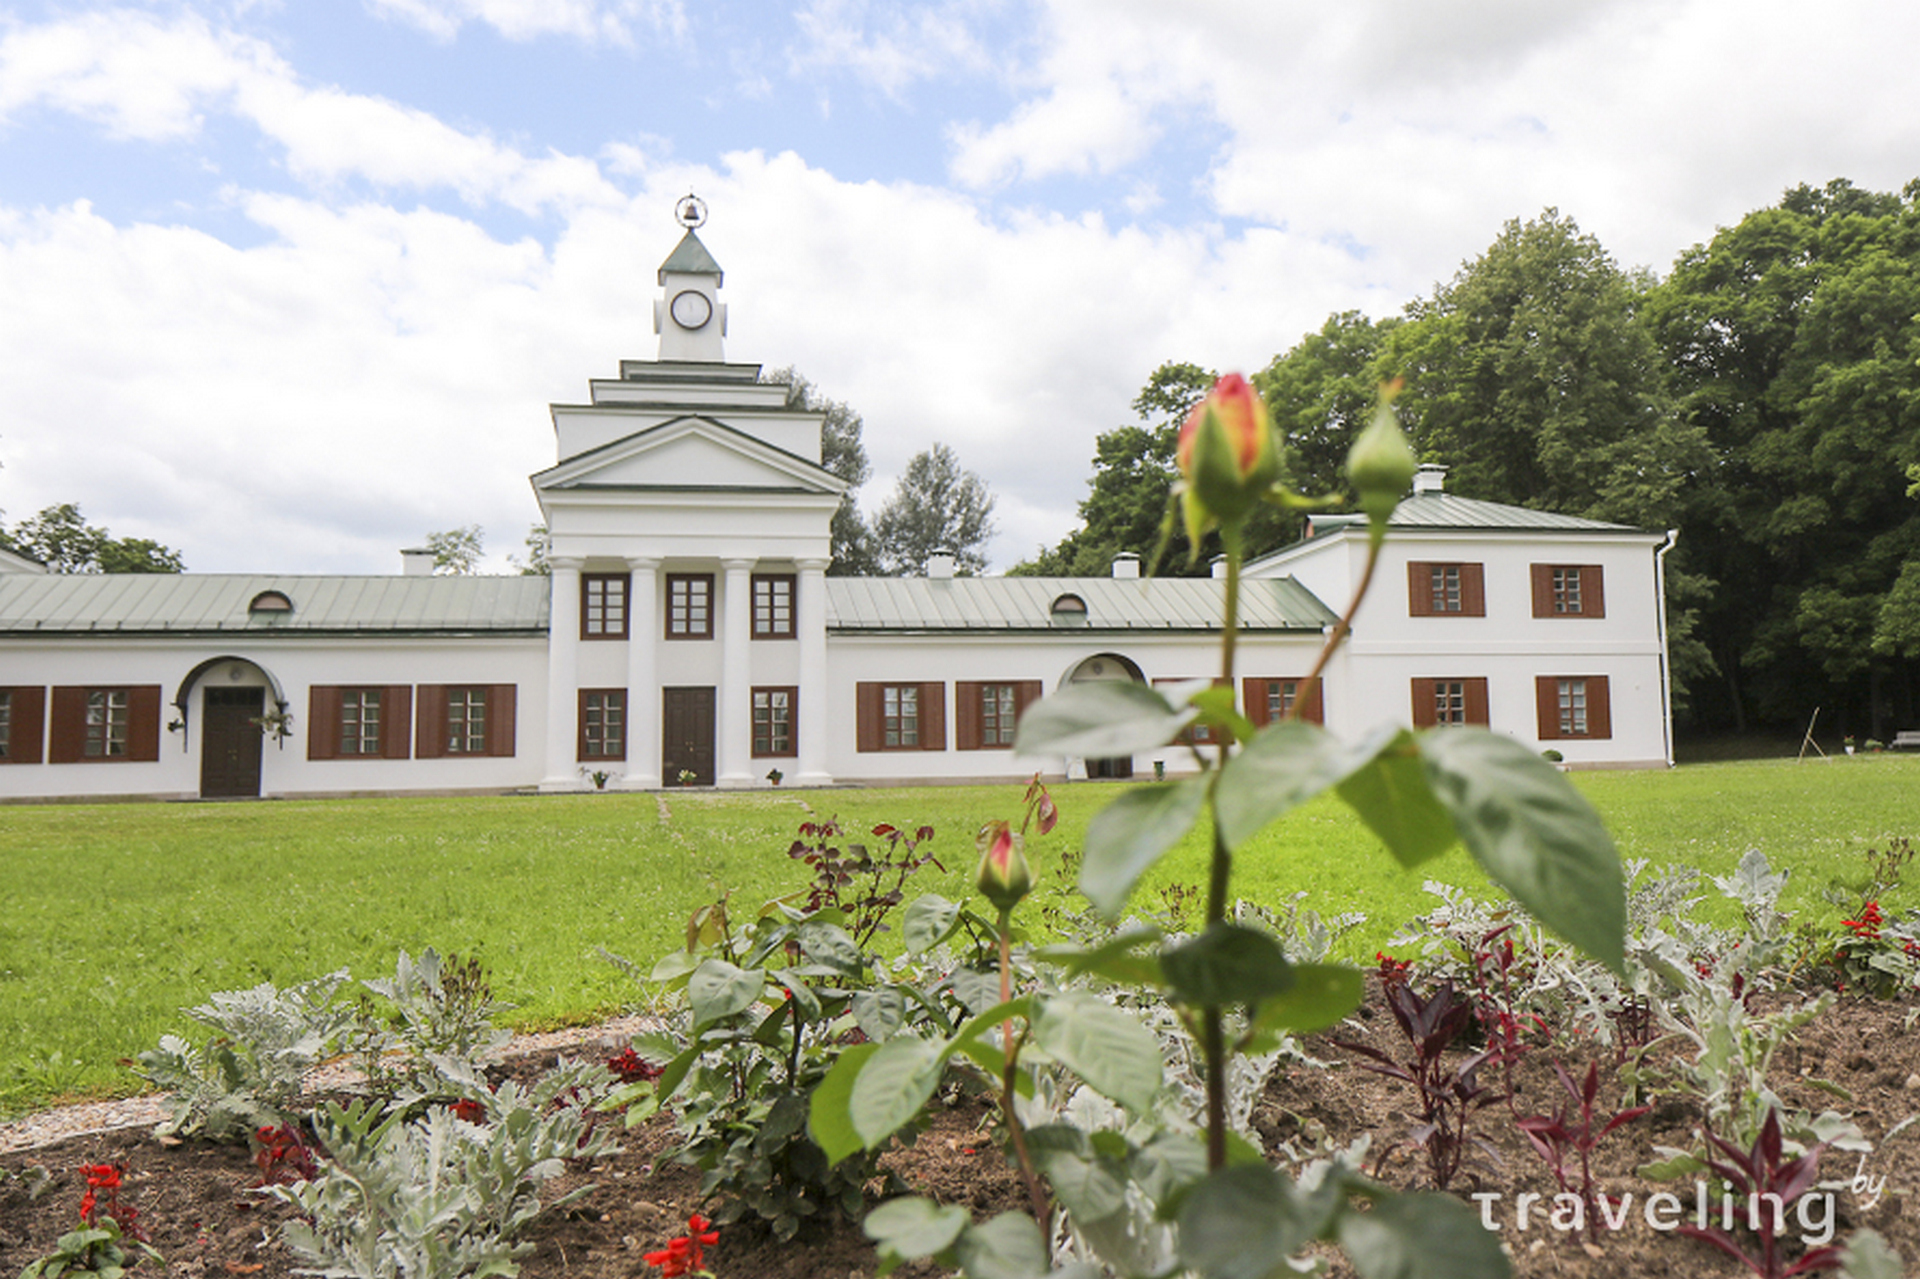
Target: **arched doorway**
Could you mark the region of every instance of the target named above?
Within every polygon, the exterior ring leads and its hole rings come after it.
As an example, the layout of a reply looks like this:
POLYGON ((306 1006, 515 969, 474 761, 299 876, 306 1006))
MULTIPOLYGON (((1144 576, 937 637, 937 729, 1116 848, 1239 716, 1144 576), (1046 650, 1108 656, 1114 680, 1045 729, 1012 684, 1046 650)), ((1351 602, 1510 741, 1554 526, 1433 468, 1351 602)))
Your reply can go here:
POLYGON ((208 659, 195 666, 181 682, 173 702, 185 749, 191 733, 193 690, 202 684, 199 717, 201 766, 199 792, 202 798, 256 798, 260 795, 264 740, 270 735, 283 739, 289 723, 286 698, 275 676, 249 658, 228 655, 208 659))
MULTIPOLYGON (((1097 682, 1122 682, 1145 683, 1145 678, 1137 665, 1126 657, 1113 653, 1101 653, 1081 660, 1068 671, 1062 682, 1066 684, 1097 682)), ((1131 756, 1105 758, 1090 758, 1083 761, 1088 779, 1127 779, 1133 776, 1133 761, 1131 756)))

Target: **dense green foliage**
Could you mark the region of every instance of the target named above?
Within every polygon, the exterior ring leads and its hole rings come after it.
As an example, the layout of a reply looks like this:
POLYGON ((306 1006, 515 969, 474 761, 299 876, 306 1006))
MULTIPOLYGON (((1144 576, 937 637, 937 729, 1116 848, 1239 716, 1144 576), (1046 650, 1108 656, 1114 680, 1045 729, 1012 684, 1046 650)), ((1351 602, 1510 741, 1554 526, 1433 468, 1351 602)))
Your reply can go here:
POLYGON ((34 558, 56 573, 177 573, 185 570, 180 553, 149 539, 132 537, 114 538, 107 529, 87 524, 77 504, 67 503, 49 507, 9 528, 0 521, 0 547, 34 558))
MULTIPOLYGON (((209 991, 301 982, 345 966, 364 975, 391 970, 395 952, 434 946, 486 959, 497 998, 516 1006, 508 1020, 524 1026, 580 1021, 613 1011, 633 996, 628 978, 597 958, 596 946, 639 958, 672 950, 689 915, 727 889, 749 906, 801 889, 808 869, 785 854, 811 803, 855 831, 884 821, 933 824, 945 871, 923 870, 916 887, 960 899, 971 890, 972 832, 1012 807, 1007 787, 942 787, 921 789, 674 797, 664 816, 654 796, 380 799, 240 805, 112 804, 8 807, 0 832, 0 1034, 0 1114, 21 1112, 59 1096, 132 1092, 139 1083, 116 1063, 191 1025, 180 1009, 203 1003, 209 991)), ((1749 846, 1794 873, 1784 900, 1813 919, 1839 918, 1817 893, 1841 858, 1911 829, 1920 759, 1865 756, 1828 765, 1775 762, 1694 766, 1670 772, 1576 774, 1579 786, 1605 817, 1623 855, 1729 875, 1749 846)), ((1275 908, 1303 889, 1312 908, 1332 913, 1364 901, 1369 921, 1340 942, 1340 956, 1366 959, 1407 919, 1431 908, 1418 880, 1429 877, 1488 894, 1487 881, 1458 850, 1407 876, 1371 852, 1378 845, 1342 805, 1323 798, 1258 836, 1239 856, 1236 893, 1275 908)), ((1114 788, 1094 783, 1059 791, 1060 828, 1030 845, 1040 906, 1059 901, 1070 918, 1083 908, 1072 886, 1087 823, 1114 788)), ((1204 882, 1208 841, 1191 834, 1147 876, 1135 900, 1151 910, 1179 909, 1162 891, 1204 882)))
POLYGON ((986 565, 985 548, 994 531, 992 516, 993 500, 980 476, 961 467, 954 451, 948 445, 938 443, 911 458, 893 494, 875 516, 870 533, 880 571, 889 575, 924 575, 930 557, 938 550, 953 553, 958 571, 965 573, 984 572, 986 565))
MULTIPOLYGON (((1621 267, 1596 238, 1554 209, 1507 223, 1487 250, 1395 317, 1339 312, 1253 376, 1286 442, 1288 482, 1305 493, 1340 493, 1340 464, 1383 380, 1407 379, 1397 405, 1421 458, 1449 466, 1448 490, 1465 496, 1680 532, 1668 569, 1668 615, 1677 714, 1693 729, 1803 728, 1817 706, 1823 733, 1881 737, 1920 725, 1920 497, 1910 490, 1920 439, 1920 182, 1897 194, 1867 192, 1842 181, 1800 188, 1681 254, 1664 278, 1621 267)), ((1115 552, 1152 553, 1171 480, 1173 432, 1208 375, 1194 365, 1169 363, 1156 370, 1136 406, 1143 421, 1099 436, 1083 527, 1018 571, 1102 573, 1115 552)), ((1297 528, 1280 515, 1247 533, 1253 555, 1292 539, 1297 528)))

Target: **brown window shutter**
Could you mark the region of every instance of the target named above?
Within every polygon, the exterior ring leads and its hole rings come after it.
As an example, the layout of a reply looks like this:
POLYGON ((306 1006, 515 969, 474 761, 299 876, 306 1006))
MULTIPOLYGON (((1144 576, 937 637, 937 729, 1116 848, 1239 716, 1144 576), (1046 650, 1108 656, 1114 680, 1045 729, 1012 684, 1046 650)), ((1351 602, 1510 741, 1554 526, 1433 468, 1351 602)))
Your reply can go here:
POLYGON ((856 686, 856 722, 857 750, 861 752, 871 752, 880 750, 883 739, 882 726, 882 685, 875 682, 859 682, 856 686))
POLYGON ((337 686, 311 686, 309 691, 307 759, 312 760, 327 760, 337 758, 340 738, 340 722, 341 689, 337 686))
POLYGON ((159 759, 159 743, 162 690, 159 685, 129 686, 128 693, 128 726, 127 759, 133 762, 151 762, 159 759))
POLYGON ((1601 618, 1605 617, 1605 607, 1603 577, 1603 566, 1597 565, 1581 565, 1582 616, 1601 618))
POLYGON ((1432 573, 1434 566, 1431 562, 1408 562, 1409 616, 1432 616, 1432 573))
POLYGON ((1302 708, 1300 718, 1305 721, 1318 725, 1324 725, 1324 711, 1323 702, 1324 680, 1315 680, 1302 708))
POLYGON ((383 719, 382 732, 382 758, 409 759, 412 740, 413 689, 411 685, 383 686, 381 705, 383 719))
POLYGON ((421 759, 445 757, 447 741, 447 694, 445 685, 419 685, 415 692, 417 726, 416 733, 415 757, 421 759))
POLYGON ((957 681, 955 685, 955 749, 960 750, 981 750, 982 717, 981 704, 983 683, 975 681, 957 681))
POLYGON ((1609 678, 1604 676, 1588 676, 1586 680, 1588 724, 1588 737, 1595 739, 1611 739, 1609 678))
POLYGON ((920 729, 921 749, 946 751, 946 711, 945 702, 946 686, 944 682, 929 682, 920 684, 920 729))
POLYGON ((48 759, 52 763, 80 762, 84 756, 86 701, 87 688, 78 686, 54 686, 51 691, 51 706, 48 759))
POLYGON ((1464 680, 1465 708, 1468 725, 1488 726, 1490 722, 1488 680, 1484 677, 1474 677, 1464 680))
POLYGON ((5 696, 9 702, 10 724, 7 753, 0 757, 0 764, 15 763, 37 764, 41 763, 46 692, 44 686, 15 686, 0 689, 0 696, 5 696))
POLYGON ((1559 723, 1558 692, 1559 678, 1554 676, 1538 676, 1536 682, 1537 736, 1544 741, 1561 739, 1559 723))
POLYGON ((1549 618, 1555 615, 1553 609, 1552 578, 1553 565, 1536 563, 1530 565, 1532 604, 1532 616, 1536 618, 1549 618))
POLYGON ((1411 682, 1411 720, 1414 727, 1419 728, 1433 727, 1437 722, 1436 697, 1436 680, 1432 678, 1413 678, 1411 682))
POLYGON ((1043 681, 1038 680, 1016 681, 1016 724, 1028 706, 1042 699, 1044 695, 1043 681))
POLYGON ((513 757, 516 752, 516 714, 517 686, 512 684, 488 685, 487 702, 487 735, 488 755, 496 757, 513 757))
POLYGON ((788 695, 790 741, 790 754, 798 756, 800 749, 800 735, 801 729, 798 702, 799 686, 794 686, 787 689, 788 695))
POLYGON ((1465 616, 1486 616, 1484 588, 1484 565, 1479 563, 1465 563, 1460 566, 1462 605, 1461 613, 1465 616))
MULTIPOLYGON (((590 763, 587 751, 588 699, 591 693, 601 690, 577 689, 576 706, 576 761, 580 763, 590 763)), ((596 760, 603 757, 592 757, 596 760)))
POLYGON ((1274 681, 1265 678, 1247 677, 1242 680, 1242 710, 1246 718, 1257 727, 1266 726, 1270 721, 1268 705, 1269 688, 1274 681))

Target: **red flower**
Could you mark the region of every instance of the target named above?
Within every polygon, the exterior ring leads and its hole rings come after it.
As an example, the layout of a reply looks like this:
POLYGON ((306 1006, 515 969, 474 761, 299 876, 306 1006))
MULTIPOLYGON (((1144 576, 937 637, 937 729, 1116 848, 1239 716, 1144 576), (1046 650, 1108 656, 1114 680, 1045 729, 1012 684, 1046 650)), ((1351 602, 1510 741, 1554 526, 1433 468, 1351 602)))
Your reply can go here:
POLYGON ((609 1058, 606 1063, 608 1070, 626 1082, 644 1082, 659 1078, 663 1072, 662 1068, 640 1057, 631 1046, 620 1054, 609 1058))
POLYGON ((649 1265, 661 1268, 663 1279, 670 1279, 691 1274, 704 1267, 704 1247, 718 1243, 718 1232, 709 1229, 711 1222, 696 1213, 688 1218, 688 1235, 671 1239, 665 1249, 643 1255, 644 1261, 649 1265))
POLYGON ((1183 422, 1177 441, 1177 466, 1188 485, 1184 501, 1189 531, 1197 544, 1198 534, 1215 522, 1237 526, 1280 476, 1280 459, 1276 431, 1263 401, 1244 377, 1236 373, 1223 376, 1183 422))
POLYGON ((462 1099, 452 1103, 451 1110, 456 1118, 472 1124, 483 1124, 486 1118, 486 1108, 482 1103, 472 1099, 462 1099))
POLYGON ((983 826, 975 841, 982 855, 976 874, 976 885, 985 897, 1001 911, 1010 911, 1031 889, 1031 874, 1023 852, 1023 838, 1013 831, 1007 821, 997 820, 983 826))
POLYGON ((1884 918, 1876 902, 1871 900, 1866 902, 1858 920, 1843 920, 1841 924, 1857 938, 1865 940, 1874 940, 1879 939, 1884 918))

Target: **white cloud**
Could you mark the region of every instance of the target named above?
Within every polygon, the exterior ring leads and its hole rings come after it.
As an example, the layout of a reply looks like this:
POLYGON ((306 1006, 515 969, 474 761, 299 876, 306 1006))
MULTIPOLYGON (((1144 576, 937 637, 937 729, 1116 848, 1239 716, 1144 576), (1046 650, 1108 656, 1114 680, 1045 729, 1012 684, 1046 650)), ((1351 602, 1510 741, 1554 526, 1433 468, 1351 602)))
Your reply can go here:
POLYGON ((820 68, 845 69, 896 99, 915 82, 960 71, 977 72, 991 68, 994 59, 976 33, 976 26, 1001 6, 991 0, 949 0, 903 3, 892 0, 812 0, 794 16, 803 41, 790 56, 793 70, 801 75, 820 68))
POLYGON ((284 149, 287 170, 305 181, 326 183, 358 178, 391 190, 451 189, 473 204, 496 200, 527 213, 619 198, 590 160, 553 154, 532 158, 487 136, 451 127, 423 110, 327 86, 311 86, 263 42, 214 29, 197 16, 184 15, 165 21, 137 11, 119 10, 76 16, 40 27, 17 27, 0 40, 0 122, 35 107, 64 111, 100 122, 117 135, 152 140, 200 135, 206 113, 217 112, 246 120, 284 149))
POLYGON ((659 33, 677 37, 685 33, 686 19, 682 0, 429 0, 366 0, 367 7, 375 14, 416 27, 443 41, 451 41, 469 21, 489 25, 509 40, 524 41, 547 35, 571 36, 589 42, 632 44, 634 27, 639 24, 659 33))

